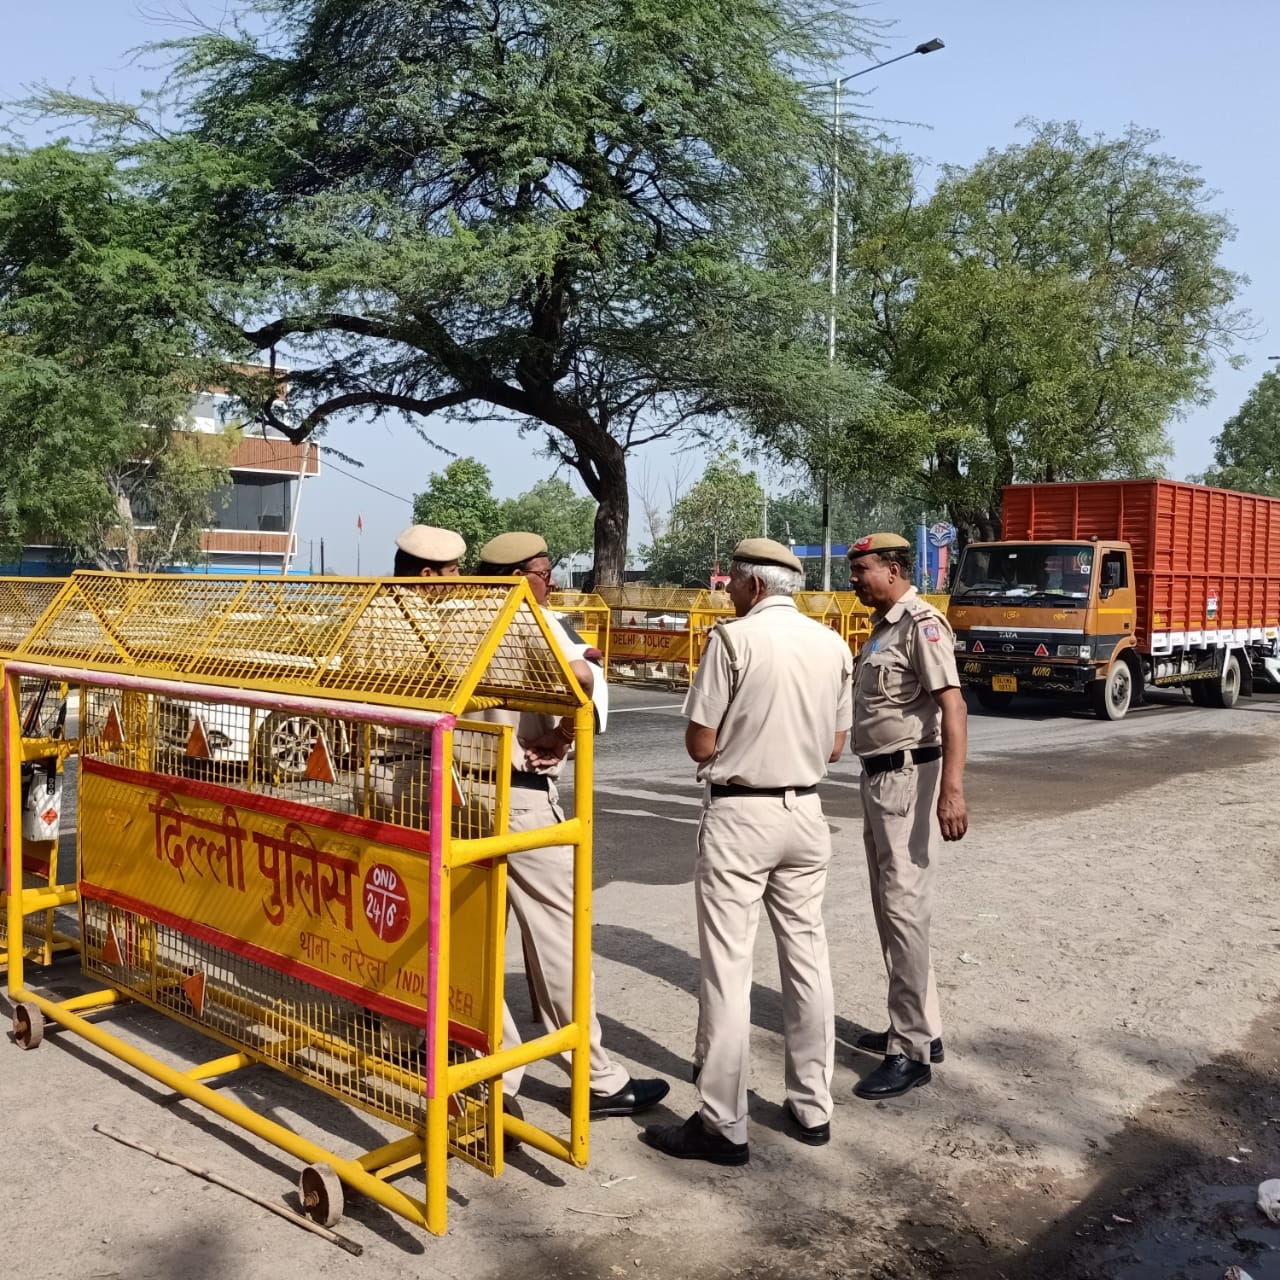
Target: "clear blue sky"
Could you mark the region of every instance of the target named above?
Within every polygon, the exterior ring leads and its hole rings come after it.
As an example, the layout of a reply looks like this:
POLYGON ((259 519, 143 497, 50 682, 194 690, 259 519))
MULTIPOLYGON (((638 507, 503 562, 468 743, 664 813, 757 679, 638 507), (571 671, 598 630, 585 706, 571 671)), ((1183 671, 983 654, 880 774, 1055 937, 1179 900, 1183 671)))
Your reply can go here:
MULTIPOLYGON (((888 57, 936 35, 948 45, 942 52, 906 60, 857 82, 870 91, 863 109, 885 121, 915 122, 892 127, 903 145, 930 163, 967 163, 1018 138, 1018 119, 1078 119, 1088 130, 1116 134, 1132 123, 1160 131, 1164 151, 1199 167, 1240 232, 1225 254, 1227 265, 1252 277, 1241 300, 1258 322, 1259 337, 1244 349, 1248 364, 1239 372, 1221 365, 1214 378, 1215 401, 1172 426, 1175 477, 1203 469, 1210 457, 1210 440, 1266 368, 1266 356, 1280 353, 1280 260, 1274 241, 1275 212, 1280 206, 1274 132, 1280 116, 1280 79, 1273 62, 1280 47, 1280 6, 1267 0, 1076 0, 1071 5, 1038 0, 888 0, 863 7, 865 14, 897 23, 886 35, 888 57)), ((170 6, 165 0, 44 0, 38 5, 4 0, 0 39, 0 97, 11 98, 35 80, 87 89, 92 82, 120 97, 132 97, 149 77, 125 57, 127 49, 173 31, 144 16, 170 6)), ((446 460, 406 426, 352 423, 332 428, 326 442, 363 461, 362 485, 330 467, 322 479, 308 484, 300 521, 302 556, 324 536, 329 570, 355 569, 357 515, 364 521, 360 567, 367 573, 388 567, 392 537, 410 520, 408 500, 446 460)), ((491 467, 499 496, 517 493, 550 471, 550 464, 533 456, 538 441, 518 438, 513 427, 442 428, 437 436, 447 448, 477 456, 491 467)), ((647 454, 651 475, 664 477, 670 469, 669 449, 657 444, 647 454)), ((225 8, 221 0, 187 0, 191 11, 213 20, 225 8)), ((641 521, 633 499, 633 544, 641 521)), ((645 456, 633 462, 633 480, 645 456)))

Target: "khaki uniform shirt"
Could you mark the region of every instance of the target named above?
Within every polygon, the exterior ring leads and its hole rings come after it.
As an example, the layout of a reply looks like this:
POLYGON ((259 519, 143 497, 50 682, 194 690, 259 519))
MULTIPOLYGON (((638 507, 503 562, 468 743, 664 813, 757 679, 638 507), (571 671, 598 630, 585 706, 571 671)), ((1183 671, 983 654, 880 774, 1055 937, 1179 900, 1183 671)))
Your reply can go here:
MULTIPOLYGON (((495 708, 481 712, 469 714, 466 718, 511 726, 513 730, 511 754, 512 771, 525 772, 532 771, 520 742, 534 740, 554 731, 561 717, 538 713, 495 708)), ((544 609, 541 614, 550 634, 567 662, 572 660, 571 642, 559 621, 544 609)), ((519 808, 536 803, 540 793, 523 791, 513 787, 511 797, 511 808, 519 808)), ((562 759, 554 767, 536 770, 553 779, 559 776, 564 764, 562 759)), ((604 680, 604 671, 594 670, 593 674, 596 680, 604 680)))
POLYGON ((862 758, 941 743, 941 711, 931 694, 960 684, 954 653, 954 635, 944 616, 911 588, 884 614, 872 614, 872 632, 860 651, 854 680, 854 752, 862 758))
POLYGON ((691 722, 718 730, 716 753, 698 768, 698 778, 705 782, 761 787, 807 787, 824 777, 836 733, 849 730, 852 713, 852 658, 848 647, 835 632, 798 612, 791 598, 775 596, 763 599, 745 617, 725 623, 738 666, 735 693, 733 661, 719 635, 713 632, 684 704, 684 716, 691 722))

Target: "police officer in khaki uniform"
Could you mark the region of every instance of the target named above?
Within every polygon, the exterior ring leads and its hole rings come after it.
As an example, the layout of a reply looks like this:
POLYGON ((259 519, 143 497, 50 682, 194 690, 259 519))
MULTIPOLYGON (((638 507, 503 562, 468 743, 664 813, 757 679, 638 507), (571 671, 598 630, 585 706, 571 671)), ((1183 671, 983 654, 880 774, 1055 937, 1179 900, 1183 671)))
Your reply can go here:
MULTIPOLYGON (((529 981, 544 1025, 552 1031, 572 1021, 573 850, 567 845, 520 852, 508 860, 508 896, 523 936, 529 981)), ((509 829, 514 832, 550 826, 564 821, 555 782, 575 737, 573 718, 493 709, 473 717, 511 725, 513 730, 509 829)), ((571 643, 557 620, 544 610, 552 584, 552 566, 545 540, 535 533, 511 532, 490 540, 481 550, 475 577, 525 577, 550 632, 568 659, 571 643)), ((658 1079, 635 1079, 605 1052, 593 997, 589 1022, 591 1117, 634 1115, 652 1108, 668 1093, 669 1083, 658 1079)), ((596 676, 588 662, 570 658, 570 665, 585 692, 591 694, 596 676)), ((517 1094, 525 1071, 519 1067, 503 1077, 507 1096, 517 1094)), ((504 1025, 504 1046, 520 1044, 519 1032, 507 1010, 504 1025)), ((561 1062, 568 1069, 568 1055, 561 1062)))
POLYGON ((394 577, 409 577, 458 576, 460 560, 466 551, 466 543, 460 535, 453 531, 425 525, 412 525, 395 539, 396 550, 393 571, 394 577))
POLYGON ((799 613, 791 597, 803 583, 802 564, 788 548, 766 538, 739 542, 734 553, 728 590, 737 618, 713 631, 684 706, 687 749, 706 787, 694 874, 702 976, 694 1071, 702 1106, 681 1126, 649 1126, 644 1140, 667 1155, 725 1165, 747 1164, 750 998, 753 944, 761 903, 769 916, 778 949, 784 1017, 786 1120, 791 1135, 813 1146, 829 1141, 834 1050, 834 1005, 822 905, 832 844, 816 785, 843 750, 852 714, 850 649, 834 632, 799 613))
POLYGON ((861 1036, 858 1047, 885 1055, 882 1064, 854 1089, 856 1096, 876 1100, 897 1096, 931 1080, 930 1062, 943 1061, 939 1005, 930 954, 929 934, 939 834, 946 841, 961 840, 968 827, 962 780, 967 747, 967 716, 954 656, 953 634, 944 616, 920 597, 910 579, 913 564, 910 544, 898 534, 874 533, 855 542, 848 551, 851 586, 862 602, 872 608, 872 632, 860 651, 854 679, 853 747, 862 762, 861 795, 864 817, 864 836, 874 913, 888 976, 889 1031, 861 1036))

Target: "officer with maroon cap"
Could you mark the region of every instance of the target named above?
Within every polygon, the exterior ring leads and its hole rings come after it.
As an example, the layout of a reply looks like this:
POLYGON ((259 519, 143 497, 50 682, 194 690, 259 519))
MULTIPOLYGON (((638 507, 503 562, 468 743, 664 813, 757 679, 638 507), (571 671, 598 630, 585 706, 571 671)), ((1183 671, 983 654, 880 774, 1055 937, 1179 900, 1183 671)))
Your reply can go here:
POLYGON ((968 827, 962 779, 967 748, 967 715, 955 662, 953 634, 944 616, 919 596, 911 581, 913 558, 909 542, 898 534, 874 532, 849 547, 851 588, 872 611, 872 631, 859 653, 854 679, 853 747, 862 764, 861 789, 866 849, 874 913, 888 975, 889 1031, 861 1036, 858 1047, 885 1055, 882 1064, 855 1088, 856 1096, 876 1100, 897 1096, 931 1080, 931 1064, 943 1061, 939 1005, 930 954, 929 934, 939 834, 946 841, 961 840, 968 827))

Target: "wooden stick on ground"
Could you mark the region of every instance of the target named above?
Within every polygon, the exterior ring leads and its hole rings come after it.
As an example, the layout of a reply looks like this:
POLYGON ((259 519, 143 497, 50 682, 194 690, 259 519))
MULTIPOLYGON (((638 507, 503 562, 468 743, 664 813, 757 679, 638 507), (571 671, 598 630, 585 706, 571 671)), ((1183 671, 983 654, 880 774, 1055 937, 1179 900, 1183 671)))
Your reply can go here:
POLYGON ((235 1184, 208 1169, 197 1167, 171 1155, 113 1131, 95 1123, 93 1130, 115 1141, 182 1169, 245 1198, 336 1245, 358 1258, 363 1252, 362 1245, 292 1210, 250 1190, 235 1184))

